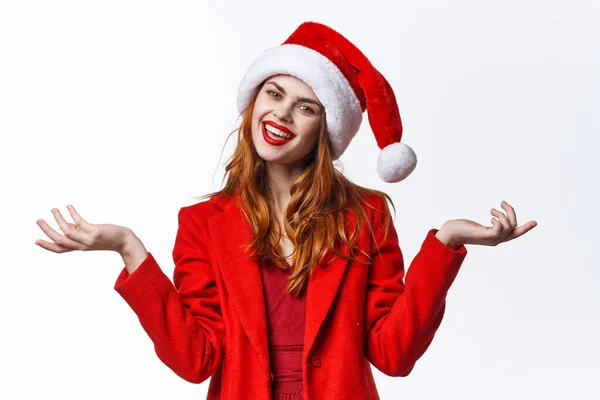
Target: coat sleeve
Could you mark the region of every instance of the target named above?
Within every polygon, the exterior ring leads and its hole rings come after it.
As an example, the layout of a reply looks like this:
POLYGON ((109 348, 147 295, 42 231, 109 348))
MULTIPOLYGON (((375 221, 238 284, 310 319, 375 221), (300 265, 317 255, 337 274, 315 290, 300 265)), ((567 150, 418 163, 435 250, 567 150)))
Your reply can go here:
POLYGON ((383 240, 385 233, 382 224, 384 205, 382 201, 377 203, 373 218, 374 239, 371 251, 372 256, 367 287, 365 318, 365 356, 377 369, 389 376, 407 376, 413 369, 417 360, 422 356, 431 343, 444 315, 446 303, 446 295, 459 270, 468 250, 462 245, 456 249, 449 248, 435 237, 436 229, 429 230, 419 252, 415 257, 409 268, 404 282, 404 262, 393 221, 390 222, 387 232, 387 238, 383 240))
POLYGON ((213 374, 222 362, 224 351, 224 327, 213 269, 199 230, 193 223, 183 207, 178 214, 178 229, 172 254, 175 265, 173 284, 163 272, 150 252, 147 257, 131 275, 124 267, 118 277, 114 287, 134 311, 144 329, 154 344, 155 351, 160 360, 182 378, 193 383, 201 383, 213 374))

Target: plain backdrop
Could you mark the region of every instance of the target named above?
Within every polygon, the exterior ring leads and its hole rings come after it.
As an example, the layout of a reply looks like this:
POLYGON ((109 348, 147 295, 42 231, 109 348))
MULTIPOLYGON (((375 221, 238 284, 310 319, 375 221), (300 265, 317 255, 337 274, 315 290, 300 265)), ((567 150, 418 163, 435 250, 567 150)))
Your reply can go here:
POLYGON ((360 131, 341 158, 338 166, 351 181, 389 193, 396 207, 395 221, 407 270, 430 228, 439 228, 447 219, 468 218, 490 227, 491 210, 505 200, 515 208, 520 225, 534 219, 539 225, 522 238, 494 247, 467 245, 468 254, 448 295, 446 315, 430 347, 407 378, 392 378, 373 369, 381 399, 598 399, 600 275, 598 271, 598 215, 600 84, 600 7, 597 1, 323 1, 282 2, 268 1, 0 1, 0 153, 2 226, 0 233, 2 274, 0 281, 0 399, 205 399, 209 381, 196 385, 179 378, 159 360, 137 317, 112 286, 124 265, 115 252, 73 252, 57 255, 33 244, 38 239, 48 239, 35 222, 40 217, 59 230, 50 210, 55 206, 70 220, 66 205, 71 204, 91 223, 112 223, 130 227, 156 257, 163 271, 172 279, 172 254, 179 208, 197 202, 193 197, 218 190, 235 140, 225 141, 238 122, 235 102, 238 84, 253 59, 261 52, 282 43, 304 20, 326 23, 355 43, 387 78, 396 94, 404 126, 403 140, 417 152, 418 166, 408 179, 389 185, 376 176, 378 149, 365 113, 360 131))

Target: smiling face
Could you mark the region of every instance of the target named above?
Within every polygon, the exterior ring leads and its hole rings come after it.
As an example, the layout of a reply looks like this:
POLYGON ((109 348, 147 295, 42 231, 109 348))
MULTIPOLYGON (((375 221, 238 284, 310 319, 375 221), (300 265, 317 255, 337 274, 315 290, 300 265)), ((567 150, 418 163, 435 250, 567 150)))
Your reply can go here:
POLYGON ((324 116, 324 109, 310 86, 300 79, 289 75, 276 75, 266 79, 256 98, 252 118, 252 139, 255 147, 260 157, 268 162, 273 162, 295 166, 299 161, 303 160, 316 144, 318 139, 321 120, 324 116))

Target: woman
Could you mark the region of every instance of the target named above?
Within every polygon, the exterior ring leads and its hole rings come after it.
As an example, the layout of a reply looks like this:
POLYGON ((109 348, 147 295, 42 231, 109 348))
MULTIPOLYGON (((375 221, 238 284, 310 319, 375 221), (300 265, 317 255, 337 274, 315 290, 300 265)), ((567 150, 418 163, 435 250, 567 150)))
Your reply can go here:
POLYGON ((35 243, 57 254, 74 250, 113 250, 119 252, 125 265, 115 284, 115 290, 128 302, 155 346, 158 357, 180 377, 198 384, 211 377, 207 399, 379 399, 370 364, 389 376, 407 376, 429 346, 444 315, 446 295, 467 253, 465 244, 495 245, 519 237, 535 226, 534 220, 518 228, 514 209, 505 202, 501 203, 507 215, 493 208, 491 228, 463 219, 447 221, 440 229, 431 229, 407 272, 404 284, 405 266, 385 193, 355 185, 333 168, 332 162, 339 158, 357 132, 365 109, 381 150, 377 172, 386 182, 397 182, 407 177, 417 165, 413 149, 400 142, 402 128, 392 88, 361 52, 337 32, 322 24, 306 21, 282 45, 264 52, 253 62, 240 85, 237 104, 242 116, 237 147, 227 167, 228 180, 223 190, 203 196, 210 199, 179 209, 179 226, 173 251, 175 266, 173 285, 136 235, 128 228, 107 224, 92 224, 84 220, 71 205, 67 208, 76 224, 67 223, 56 208, 52 210, 64 237, 39 219, 40 227, 55 243, 39 240, 35 243))

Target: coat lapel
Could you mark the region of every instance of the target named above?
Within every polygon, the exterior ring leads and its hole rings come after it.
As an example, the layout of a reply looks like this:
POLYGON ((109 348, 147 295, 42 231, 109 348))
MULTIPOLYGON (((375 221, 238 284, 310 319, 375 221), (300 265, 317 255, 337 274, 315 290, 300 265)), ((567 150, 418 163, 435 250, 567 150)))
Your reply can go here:
POLYGON ((270 370, 266 311, 262 281, 258 263, 248 258, 242 251, 242 246, 252 238, 252 228, 236 205, 234 198, 226 200, 218 200, 218 204, 223 211, 210 217, 208 221, 209 230, 214 244, 215 254, 219 261, 224 282, 228 290, 228 295, 252 346, 254 347, 267 374, 270 370))
MULTIPOLYGON (((209 229, 226 287, 233 306, 237 312, 241 323, 266 370, 270 371, 267 319, 262 281, 258 262, 249 258, 243 253, 242 246, 250 240, 253 233, 249 222, 236 204, 237 196, 225 199, 213 199, 222 211, 210 217, 208 221, 209 229)), ((305 362, 310 355, 317 335, 335 298, 348 263, 346 259, 337 256, 331 251, 326 254, 323 264, 315 266, 309 279, 307 289, 304 344, 303 357, 305 362)), ((349 255, 349 245, 340 245, 337 249, 347 256, 349 255)))

